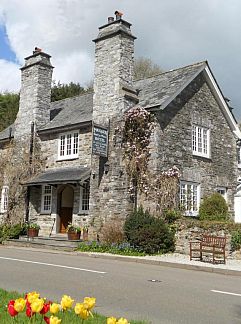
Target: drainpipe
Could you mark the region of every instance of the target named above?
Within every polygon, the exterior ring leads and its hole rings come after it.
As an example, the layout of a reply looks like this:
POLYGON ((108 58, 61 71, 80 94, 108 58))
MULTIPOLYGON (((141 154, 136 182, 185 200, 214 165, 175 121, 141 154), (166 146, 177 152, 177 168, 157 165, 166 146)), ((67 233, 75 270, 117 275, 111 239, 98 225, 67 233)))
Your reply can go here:
MULTIPOLYGON (((28 223, 29 223, 29 212, 30 194, 30 188, 31 187, 27 186, 27 190, 25 198, 25 222, 28 223)), ((29 147, 29 161, 30 167, 32 164, 33 151, 34 135, 34 122, 32 122, 31 125, 30 146, 29 147)), ((32 172, 30 168, 30 176, 32 172)))

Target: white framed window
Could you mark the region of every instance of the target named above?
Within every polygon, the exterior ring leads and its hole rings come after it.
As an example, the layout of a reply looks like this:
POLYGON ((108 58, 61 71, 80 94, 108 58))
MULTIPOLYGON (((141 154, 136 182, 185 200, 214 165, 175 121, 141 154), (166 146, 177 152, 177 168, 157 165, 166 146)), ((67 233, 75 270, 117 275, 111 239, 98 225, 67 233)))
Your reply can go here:
POLYGON ((42 187, 42 191, 41 208, 41 212, 44 213, 51 213, 52 201, 52 187, 49 185, 43 185, 42 187))
POLYGON ((76 158, 78 157, 79 141, 79 134, 76 130, 75 132, 61 134, 59 137, 58 152, 58 159, 61 160, 76 158))
POLYGON ((193 155, 201 156, 209 158, 210 154, 210 130, 207 128, 202 127, 195 125, 193 125, 192 128, 192 149, 193 155))
POLYGON ((227 201, 227 188, 225 187, 217 187, 216 190, 217 193, 221 194, 226 201, 227 201))
POLYGON ((90 185, 89 181, 86 181, 85 183, 80 186, 80 201, 79 212, 82 213, 86 213, 86 215, 89 211, 89 203, 90 189, 90 185))
POLYGON ((181 208, 183 208, 186 215, 189 216, 197 216, 200 203, 200 185, 196 183, 181 181, 180 184, 180 202, 181 208))
POLYGON ((1 213, 3 213, 7 211, 8 207, 8 201, 9 191, 9 187, 7 186, 3 186, 2 189, 1 194, 0 209, 1 213))

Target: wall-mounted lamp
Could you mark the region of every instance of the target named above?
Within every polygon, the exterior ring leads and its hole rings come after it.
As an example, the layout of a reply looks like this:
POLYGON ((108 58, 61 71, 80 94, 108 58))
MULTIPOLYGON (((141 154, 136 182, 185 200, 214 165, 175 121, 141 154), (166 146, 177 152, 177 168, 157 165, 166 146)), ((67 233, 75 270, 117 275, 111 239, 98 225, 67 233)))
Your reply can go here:
POLYGON ((106 175, 109 171, 110 166, 108 162, 107 161, 104 165, 104 172, 106 175))

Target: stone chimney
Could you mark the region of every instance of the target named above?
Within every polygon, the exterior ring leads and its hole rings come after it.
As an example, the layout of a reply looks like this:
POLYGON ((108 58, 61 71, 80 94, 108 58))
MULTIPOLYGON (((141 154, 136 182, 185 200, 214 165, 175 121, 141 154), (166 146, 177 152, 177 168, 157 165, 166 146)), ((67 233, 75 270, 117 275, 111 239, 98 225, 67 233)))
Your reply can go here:
POLYGON ((20 98, 19 111, 15 123, 15 134, 14 136, 16 140, 22 139, 25 136, 30 135, 31 131, 31 125, 34 125, 35 130, 40 128, 49 121, 50 112, 51 92, 52 73, 53 67, 50 62, 50 55, 43 53, 41 49, 36 47, 31 56, 25 58, 25 65, 21 69, 21 83, 20 98))
POLYGON ((94 87, 94 99, 93 118, 94 122, 103 123, 107 123, 108 119, 121 113, 126 110, 124 92, 131 88, 132 93, 133 79, 134 55, 134 40, 137 38, 133 36, 130 28, 131 24, 122 19, 122 13, 115 11, 116 20, 112 17, 108 17, 108 23, 100 27, 98 36, 94 41, 96 45, 95 56, 94 87))

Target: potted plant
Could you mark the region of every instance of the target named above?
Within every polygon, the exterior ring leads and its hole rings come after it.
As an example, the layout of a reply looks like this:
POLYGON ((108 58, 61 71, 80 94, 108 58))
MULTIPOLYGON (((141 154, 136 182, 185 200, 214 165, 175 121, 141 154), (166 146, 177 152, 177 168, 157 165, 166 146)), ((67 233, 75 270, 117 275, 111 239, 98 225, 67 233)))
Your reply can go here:
POLYGON ((81 230, 82 229, 78 226, 73 224, 69 224, 66 231, 68 235, 68 240, 80 240, 81 230))
POLYGON ((36 223, 29 223, 27 226, 27 233, 28 237, 37 237, 39 233, 40 226, 36 223))
POLYGON ((86 225, 85 226, 84 225, 82 229, 83 233, 83 241, 88 241, 88 226, 86 225))

